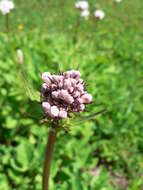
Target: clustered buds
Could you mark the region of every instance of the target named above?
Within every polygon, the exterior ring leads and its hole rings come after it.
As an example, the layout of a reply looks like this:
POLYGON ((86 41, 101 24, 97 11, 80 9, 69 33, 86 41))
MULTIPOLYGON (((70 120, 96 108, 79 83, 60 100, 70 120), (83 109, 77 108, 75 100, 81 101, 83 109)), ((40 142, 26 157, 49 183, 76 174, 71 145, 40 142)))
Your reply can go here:
POLYGON ((22 65, 24 60, 23 55, 23 53, 21 49, 18 49, 17 52, 17 56, 18 62, 21 66, 22 65))
POLYGON ((41 95, 42 101, 42 106, 44 110, 45 114, 47 118, 58 118, 60 119, 67 118, 71 112, 79 112, 84 110, 85 109, 85 105, 90 103, 92 101, 92 97, 91 94, 87 93, 84 82, 80 77, 80 73, 79 71, 71 70, 72 71, 67 71, 59 75, 52 75, 48 72, 43 73, 42 75, 42 79, 44 83, 42 85, 41 95))

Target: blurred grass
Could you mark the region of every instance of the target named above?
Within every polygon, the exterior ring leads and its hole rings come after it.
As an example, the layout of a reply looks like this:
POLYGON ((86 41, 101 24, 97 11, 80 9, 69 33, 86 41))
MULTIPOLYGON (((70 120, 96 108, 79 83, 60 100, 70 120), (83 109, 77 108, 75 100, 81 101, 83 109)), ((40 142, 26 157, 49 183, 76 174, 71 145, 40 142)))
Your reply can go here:
POLYGON ((95 5, 104 10, 106 15, 104 20, 96 24, 91 17, 88 22, 81 19, 77 35, 77 43, 73 45, 73 39, 76 23, 79 16, 78 12, 74 7, 74 1, 56 1, 48 0, 34 1, 15 0, 16 9, 10 14, 11 28, 11 32, 7 35, 5 32, 5 17, 0 15, 0 112, 0 190, 4 189, 29 190, 41 190, 41 183, 42 167, 44 152, 48 131, 48 127, 39 123, 37 108, 29 102, 20 77, 19 67, 17 63, 16 50, 22 48, 24 55, 24 70, 29 84, 36 90, 40 90, 41 82, 40 73, 47 70, 56 74, 60 70, 75 69, 78 67, 87 83, 89 91, 93 94, 94 98, 96 104, 102 104, 102 106, 89 106, 89 113, 97 112, 103 107, 107 108, 108 112, 89 121, 82 122, 71 127, 71 132, 68 134, 61 132, 57 140, 52 168, 51 189, 72 190, 85 190, 89 189, 94 190, 111 190, 116 189, 139 190, 143 189, 143 160, 142 156, 143 150, 143 125, 142 121, 143 113, 143 92, 142 88, 143 84, 142 72, 143 68, 143 50, 142 37, 143 13, 142 15, 143 3, 141 0, 124 0, 119 5, 115 4, 113 0, 107 1, 89 1, 93 11, 95 5))

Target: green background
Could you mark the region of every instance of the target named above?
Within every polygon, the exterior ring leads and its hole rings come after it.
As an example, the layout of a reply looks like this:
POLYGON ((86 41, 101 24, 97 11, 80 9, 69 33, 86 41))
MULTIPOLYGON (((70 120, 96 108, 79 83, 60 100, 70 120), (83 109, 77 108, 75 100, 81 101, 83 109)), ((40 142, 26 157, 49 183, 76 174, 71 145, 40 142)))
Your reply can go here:
POLYGON ((6 32, 6 17, 0 14, 0 190, 41 190, 42 171, 42 167, 49 126, 40 122, 41 118, 41 106, 36 101, 37 93, 40 89, 42 84, 41 73, 47 71, 54 73, 71 69, 79 68, 82 76, 88 85, 88 91, 92 93, 95 104, 88 107, 88 115, 106 108, 107 112, 101 115, 96 116, 89 120, 82 120, 78 117, 75 123, 73 119, 64 123, 70 130, 69 134, 61 131, 57 138, 52 165, 50 183, 50 190, 143 190, 143 95, 143 45, 142 41, 143 33, 143 0, 123 0, 120 4, 116 4, 113 0, 89 0, 91 14, 87 21, 80 17, 79 11, 75 9, 73 0, 40 0, 15 0, 15 8, 9 15, 9 33, 6 32), (24 83, 20 76, 20 71, 17 59, 17 49, 22 49, 24 56, 23 68, 28 85, 30 89, 32 101, 29 100, 24 83), (95 7, 102 9, 105 13, 105 18, 100 21, 95 21, 93 14, 95 7), (73 43, 73 37, 76 37, 77 42, 73 43))

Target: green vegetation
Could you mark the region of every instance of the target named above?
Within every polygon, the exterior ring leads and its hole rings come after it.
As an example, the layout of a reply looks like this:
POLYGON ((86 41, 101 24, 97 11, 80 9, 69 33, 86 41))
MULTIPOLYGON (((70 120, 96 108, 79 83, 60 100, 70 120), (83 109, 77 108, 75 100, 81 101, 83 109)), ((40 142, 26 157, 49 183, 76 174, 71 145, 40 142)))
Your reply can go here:
MULTIPOLYGON (((143 45, 142 40, 143 32, 142 28, 143 24, 143 0, 124 0, 119 4, 115 4, 113 0, 109 0, 95 1, 99 8, 105 11, 105 19, 97 22, 91 16, 87 22, 81 18, 79 27, 75 29, 79 16, 79 12, 75 9, 73 0, 48 1, 44 0, 20 0, 22 1, 15 0, 15 4, 16 8, 10 14, 10 31, 7 35, 5 31, 5 17, 0 14, 0 190, 41 190, 42 170, 45 149, 49 128, 46 124, 41 124, 41 117, 38 115, 41 108, 40 104, 35 103, 35 99, 36 91, 40 90, 42 82, 40 73, 47 71, 54 73, 65 70, 78 68, 87 82, 89 92, 93 94, 95 103, 88 108, 89 114, 97 112, 106 107, 107 112, 85 121, 79 120, 75 124, 72 120, 69 127, 71 131, 68 133, 61 131, 57 139, 52 166, 50 185, 52 190, 139 190, 143 189, 143 81, 143 45), (17 49, 21 48, 24 54, 24 60, 23 69, 31 91, 33 101, 29 100, 22 80, 20 76, 20 71, 17 59, 17 49), (73 38, 76 32, 77 43, 73 43, 73 38)), ((89 1, 92 12, 94 11, 94 0, 89 1)))

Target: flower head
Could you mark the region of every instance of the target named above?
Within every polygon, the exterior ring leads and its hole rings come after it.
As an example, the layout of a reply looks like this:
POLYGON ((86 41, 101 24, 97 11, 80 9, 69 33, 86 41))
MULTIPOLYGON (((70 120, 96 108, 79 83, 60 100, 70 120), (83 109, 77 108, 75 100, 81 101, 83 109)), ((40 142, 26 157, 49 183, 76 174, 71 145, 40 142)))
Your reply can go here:
POLYGON ((43 82, 41 92, 42 106, 44 110, 46 118, 56 118, 60 119, 67 118, 71 112, 79 112, 84 110, 85 109, 85 105, 90 103, 92 101, 92 97, 91 94, 88 94, 85 88, 84 82, 80 77, 81 75, 79 71, 71 70, 72 71, 67 71, 61 74, 57 75, 52 75, 48 72, 43 73, 42 75, 42 79, 44 83, 43 82))
POLYGON ((101 10, 96 10, 94 13, 94 15, 97 19, 102 20, 103 19, 105 15, 103 11, 101 10))
POLYGON ((1 11, 3 15, 5 15, 9 13, 10 13, 11 10, 14 9, 14 4, 12 0, 1 0, 0 3, 0 11, 1 11))
POLYGON ((83 17, 87 20, 89 16, 90 13, 89 10, 85 10, 81 11, 81 17, 83 17))
POLYGON ((75 7, 78 9, 83 10, 88 10, 89 6, 87 1, 83 0, 84 1, 78 1, 75 3, 75 7))

